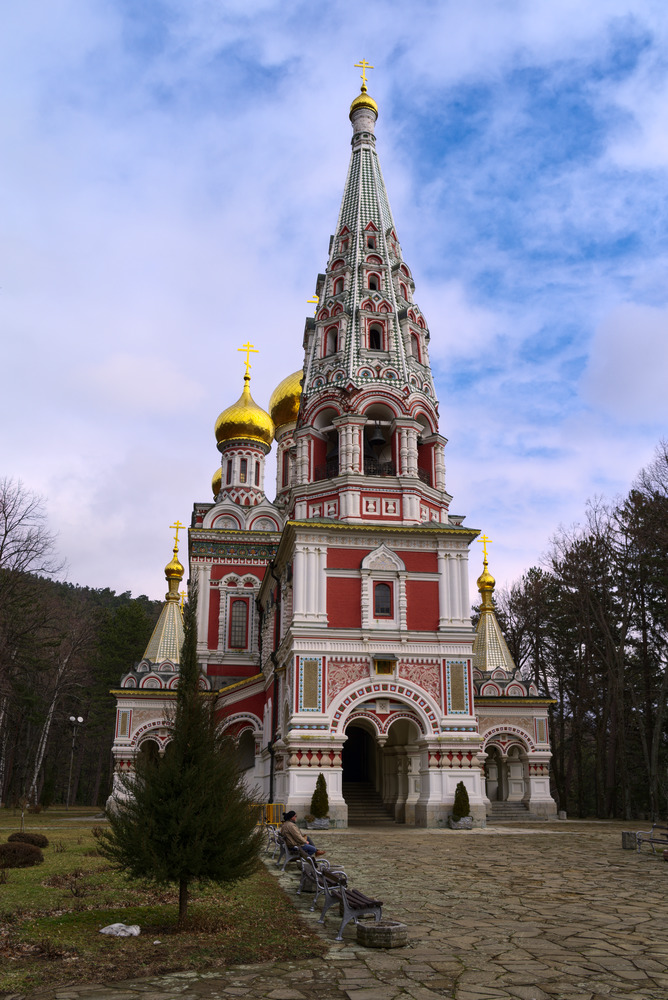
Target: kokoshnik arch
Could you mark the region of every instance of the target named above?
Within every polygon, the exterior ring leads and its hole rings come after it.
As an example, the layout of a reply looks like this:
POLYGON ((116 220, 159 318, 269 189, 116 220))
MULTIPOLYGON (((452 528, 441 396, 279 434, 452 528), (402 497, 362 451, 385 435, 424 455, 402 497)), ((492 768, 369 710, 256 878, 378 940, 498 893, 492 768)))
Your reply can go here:
MULTIPOLYGON (((378 106, 368 93, 363 63, 362 89, 351 105, 352 155, 325 272, 316 278, 316 313, 304 323, 304 368, 282 380, 264 411, 250 394, 250 343, 245 344, 246 366, 241 397, 219 415, 214 431, 221 460, 212 482, 214 502, 195 502, 189 534, 190 578, 198 587, 198 645, 202 688, 213 693, 222 724, 233 730, 248 786, 302 814, 307 813, 318 772, 326 774, 332 825, 346 826, 352 801, 376 795, 396 822, 432 827, 445 824, 459 780, 467 785, 474 822, 481 824, 498 800, 523 804, 533 816, 549 816, 557 811, 549 789, 548 700, 515 667, 494 614, 486 545, 479 586, 483 606, 476 634, 471 627, 468 585, 468 551, 479 532, 451 513, 436 395, 429 360, 430 329, 414 297, 414 276, 403 257, 375 146, 378 106), (272 503, 265 494, 265 459, 274 440, 277 448, 276 498, 272 503)), ((177 590, 184 571, 177 558, 178 538, 166 572, 169 588, 163 613, 142 662, 121 678, 114 750, 116 773, 130 769, 136 752, 164 753, 169 741, 169 702, 174 696, 182 631, 177 590)))

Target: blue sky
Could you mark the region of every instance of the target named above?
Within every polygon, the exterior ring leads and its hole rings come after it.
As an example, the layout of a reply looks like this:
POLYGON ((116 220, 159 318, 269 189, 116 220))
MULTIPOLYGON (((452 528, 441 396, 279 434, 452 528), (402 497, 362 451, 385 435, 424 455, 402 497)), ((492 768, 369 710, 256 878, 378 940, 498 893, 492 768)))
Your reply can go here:
MULTIPOLYGON (((214 418, 240 393, 243 370, 236 348, 249 337, 261 351, 253 366, 252 395, 264 406, 280 378, 300 367, 303 324, 318 272, 324 269, 350 154, 348 108, 361 82, 353 64, 364 57, 374 65, 369 90, 379 103, 378 148, 402 247, 416 280, 415 296, 429 322, 452 509, 492 537, 491 569, 504 584, 541 559, 555 530, 582 517, 587 497, 624 493, 666 432, 668 413, 668 17, 664 3, 622 0, 513 0, 307 3, 267 0, 135 2, 115 0, 26 0, 6 11, 0 43, 3 221, 0 303, 5 365, 0 469, 43 495, 72 582, 162 595, 172 520, 188 521, 193 500, 206 500, 218 460, 213 433, 214 418)), ((481 563, 473 554, 472 582, 481 563)))

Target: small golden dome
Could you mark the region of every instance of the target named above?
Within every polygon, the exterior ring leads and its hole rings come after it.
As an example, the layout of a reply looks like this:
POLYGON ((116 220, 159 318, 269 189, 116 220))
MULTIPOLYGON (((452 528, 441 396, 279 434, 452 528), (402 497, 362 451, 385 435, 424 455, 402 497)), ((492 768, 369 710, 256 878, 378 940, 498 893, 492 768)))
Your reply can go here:
POLYGON ((211 485, 214 498, 216 498, 220 492, 222 484, 222 468, 219 466, 213 476, 211 481, 211 485))
POLYGON ((492 592, 495 587, 495 579, 488 570, 487 561, 485 561, 483 571, 477 581, 478 589, 482 595, 483 591, 492 592))
POLYGON ((365 108, 374 112, 377 118, 378 114, 378 104, 369 96, 366 85, 362 85, 361 92, 351 103, 350 112, 350 118, 355 111, 361 108, 365 108))
POLYGON ((218 444, 235 439, 242 439, 256 441, 270 446, 274 435, 274 424, 269 414, 255 403, 251 396, 249 385, 251 376, 244 376, 244 388, 241 396, 237 402, 223 411, 217 419, 215 426, 215 436, 218 444))
POLYGON ((184 568, 178 559, 175 548, 173 559, 165 566, 165 575, 168 581, 173 580, 179 581, 183 578, 184 572, 184 568))
POLYGON ((299 370, 283 379, 272 394, 269 403, 269 412, 277 430, 287 424, 296 421, 299 409, 302 387, 303 371, 299 370))

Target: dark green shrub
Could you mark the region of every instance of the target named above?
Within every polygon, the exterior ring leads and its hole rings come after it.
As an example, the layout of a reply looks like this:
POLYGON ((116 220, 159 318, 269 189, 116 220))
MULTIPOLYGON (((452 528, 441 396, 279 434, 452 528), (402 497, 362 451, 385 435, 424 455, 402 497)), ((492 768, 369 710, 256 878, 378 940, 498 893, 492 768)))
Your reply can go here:
POLYGON ((17 868, 34 866, 43 862, 44 858, 41 850, 37 846, 17 841, 10 843, 0 844, 0 868, 17 868))
POLYGON ((329 806, 327 788, 325 778, 321 771, 318 776, 310 807, 310 811, 313 816, 318 819, 328 816, 329 806))
POLYGON ((43 834, 23 832, 15 832, 8 837, 8 842, 13 843, 18 842, 35 846, 41 848, 45 848, 49 846, 48 838, 43 834))
POLYGON ((452 819, 456 822, 465 817, 470 816, 470 804, 467 789, 461 780, 456 786, 454 802, 452 810, 452 819))

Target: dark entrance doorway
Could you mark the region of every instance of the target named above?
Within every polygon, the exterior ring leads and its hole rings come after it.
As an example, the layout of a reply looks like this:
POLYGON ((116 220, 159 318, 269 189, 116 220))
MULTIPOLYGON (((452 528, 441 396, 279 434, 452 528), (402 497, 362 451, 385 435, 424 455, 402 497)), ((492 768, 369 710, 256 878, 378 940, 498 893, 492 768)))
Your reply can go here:
POLYGON ((347 739, 343 746, 342 757, 343 782, 364 782, 373 781, 374 773, 373 763, 374 759, 374 748, 371 735, 362 727, 355 725, 350 725, 346 731, 347 739))

